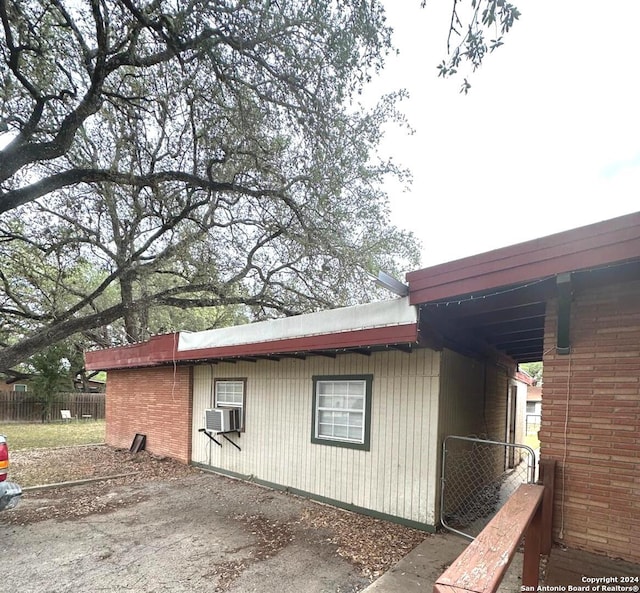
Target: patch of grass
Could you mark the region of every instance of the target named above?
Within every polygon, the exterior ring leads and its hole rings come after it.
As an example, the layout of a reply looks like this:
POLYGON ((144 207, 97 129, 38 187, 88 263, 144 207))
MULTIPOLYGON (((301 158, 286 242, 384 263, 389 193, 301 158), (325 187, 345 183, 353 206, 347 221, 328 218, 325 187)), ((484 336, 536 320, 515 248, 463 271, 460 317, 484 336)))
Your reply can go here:
POLYGON ((47 424, 41 423, 8 423, 0 424, 0 434, 4 434, 8 441, 10 450, 41 448, 97 443, 104 443, 106 424, 104 420, 72 421, 65 423, 60 422, 47 424))
POLYGON ((540 442, 538 439, 536 434, 532 435, 525 435, 524 442, 524 444, 529 446, 530 447, 535 450, 540 448, 540 442))

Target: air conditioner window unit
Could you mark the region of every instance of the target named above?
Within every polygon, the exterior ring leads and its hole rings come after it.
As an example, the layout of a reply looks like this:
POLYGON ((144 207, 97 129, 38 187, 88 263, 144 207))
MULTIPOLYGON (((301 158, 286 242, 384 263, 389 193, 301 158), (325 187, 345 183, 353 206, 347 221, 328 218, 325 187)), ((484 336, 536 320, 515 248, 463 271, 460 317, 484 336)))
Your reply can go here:
POLYGON ((214 408, 205 410, 206 429, 213 432, 223 432, 238 431, 241 429, 240 422, 240 410, 236 408, 214 408))

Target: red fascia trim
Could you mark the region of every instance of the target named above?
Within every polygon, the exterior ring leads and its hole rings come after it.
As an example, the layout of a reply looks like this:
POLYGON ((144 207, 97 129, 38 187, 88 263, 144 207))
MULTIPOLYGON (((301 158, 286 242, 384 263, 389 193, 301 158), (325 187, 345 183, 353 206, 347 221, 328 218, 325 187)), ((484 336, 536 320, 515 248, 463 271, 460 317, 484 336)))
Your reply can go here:
POLYGON ((178 360, 197 360, 288 353, 362 347, 402 343, 415 343, 418 339, 417 323, 400 325, 320 335, 286 339, 266 342, 183 351, 177 353, 178 360))
POLYGON ((629 215, 481 254, 409 273, 406 278, 409 283, 411 304, 418 304, 543 278, 561 273, 633 259, 640 256, 640 212, 629 215))
POLYGON ((128 346, 85 352, 85 369, 90 370, 105 370, 123 368, 155 366, 161 361, 172 361, 177 347, 179 333, 172 333, 152 337, 149 341, 128 346))
POLYGON ((89 352, 85 353, 85 365, 88 370, 102 370, 156 366, 179 361, 200 360, 285 353, 303 352, 407 343, 418 343, 418 328, 416 323, 329 334, 257 343, 182 351, 177 350, 178 334, 169 334, 155 337, 147 342, 123 347, 89 352))

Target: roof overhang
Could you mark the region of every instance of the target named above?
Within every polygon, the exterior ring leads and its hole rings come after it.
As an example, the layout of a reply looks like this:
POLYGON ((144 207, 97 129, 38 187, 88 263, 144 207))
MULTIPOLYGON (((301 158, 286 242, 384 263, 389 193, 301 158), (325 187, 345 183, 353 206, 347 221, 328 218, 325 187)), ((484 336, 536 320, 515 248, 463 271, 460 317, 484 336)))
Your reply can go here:
POLYGON ((517 362, 542 361, 546 304, 563 290, 570 296, 571 291, 603 283, 640 278, 640 212, 613 219, 409 273, 407 277, 411 304, 421 306, 421 315, 426 331, 439 333, 444 344, 469 353, 502 354, 517 362))
POLYGON ((334 355, 339 352, 355 351, 365 354, 380 348, 415 345, 418 341, 417 309, 409 304, 408 297, 394 300, 337 309, 244 325, 199 332, 183 332, 153 337, 149 342, 85 353, 86 369, 101 370, 154 366, 201 361, 212 361, 265 358, 275 358, 281 355, 334 355))
POLYGON ((409 273, 406 278, 409 284, 410 302, 414 305, 482 292, 499 287, 519 285, 563 273, 599 267, 640 257, 640 212, 632 214, 495 250, 409 273))

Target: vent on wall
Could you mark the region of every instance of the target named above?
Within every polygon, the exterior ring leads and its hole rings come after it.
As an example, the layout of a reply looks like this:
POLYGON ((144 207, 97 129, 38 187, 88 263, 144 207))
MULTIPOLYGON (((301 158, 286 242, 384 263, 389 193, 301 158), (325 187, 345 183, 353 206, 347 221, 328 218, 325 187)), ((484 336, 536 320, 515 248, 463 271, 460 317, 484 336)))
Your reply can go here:
POLYGON ((223 432, 239 431, 241 429, 240 422, 240 410, 236 408, 214 408, 212 409, 205 410, 206 429, 210 431, 218 433, 223 432))

